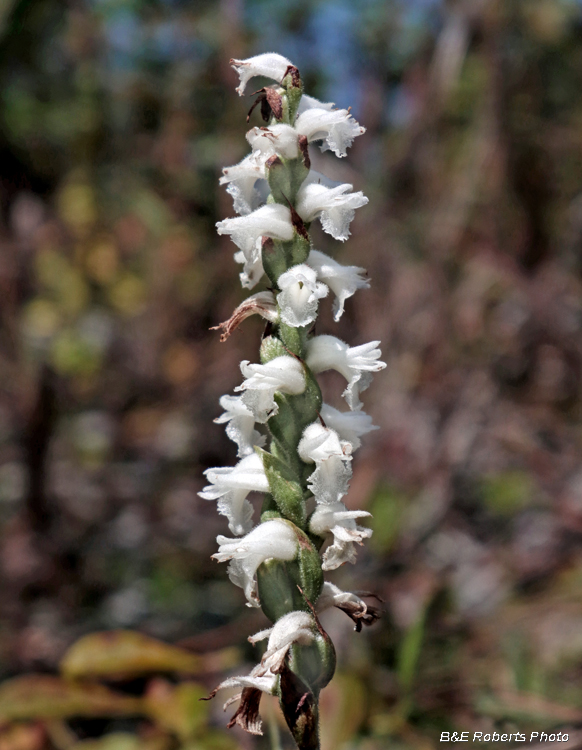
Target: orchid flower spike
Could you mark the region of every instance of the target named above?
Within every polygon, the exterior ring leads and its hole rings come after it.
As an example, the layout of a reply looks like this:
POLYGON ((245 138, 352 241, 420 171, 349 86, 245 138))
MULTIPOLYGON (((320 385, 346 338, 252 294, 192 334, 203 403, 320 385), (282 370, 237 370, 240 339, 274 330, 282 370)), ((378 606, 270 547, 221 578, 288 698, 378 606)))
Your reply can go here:
POLYGON ((354 347, 350 347, 335 336, 323 335, 312 338, 307 347, 307 365, 316 373, 331 369, 336 370, 346 378, 348 385, 343 395, 351 410, 360 409, 362 405, 359 399, 359 394, 368 388, 372 380, 372 373, 385 368, 386 364, 378 359, 382 353, 377 347, 380 342, 376 341, 354 347))
POLYGON ((334 606, 348 613, 358 630, 374 622, 380 613, 364 597, 323 581, 323 572, 356 560, 355 545, 361 545, 373 532, 355 523, 369 512, 349 509, 343 503, 352 474, 352 455, 364 435, 377 428, 361 409, 360 394, 369 386, 373 373, 384 368, 377 341, 352 347, 332 335, 314 335, 320 301, 332 291, 334 321, 340 320, 347 299, 370 285, 363 268, 343 265, 312 247, 308 225, 319 218, 324 231, 342 242, 348 238, 356 210, 369 202, 363 193, 311 169, 310 143, 341 157, 364 130, 349 112, 304 94, 299 70, 283 56, 268 52, 245 60, 230 60, 241 79, 237 91, 241 96, 252 77, 263 76, 275 82, 257 91, 247 122, 258 104, 265 126, 251 128, 246 137, 252 151, 237 164, 224 169, 220 182, 232 197, 237 216, 217 222, 218 234, 229 235, 238 249, 233 258, 244 266, 239 276, 243 286, 252 289, 266 276, 265 289, 248 297, 219 328, 224 341, 250 315, 259 314, 266 320, 260 347, 260 363, 241 361, 242 383, 219 400, 224 412, 214 421, 225 424, 227 436, 239 447, 237 465, 208 469, 201 498, 217 501, 218 512, 226 517, 232 537, 219 536, 215 560, 228 563, 228 575, 234 584, 243 589, 248 606, 260 607, 273 625, 249 638, 252 643, 269 638, 262 661, 247 675, 228 678, 216 688, 239 687, 239 705, 228 726, 238 725, 252 734, 261 734, 259 707, 262 693, 276 694, 298 748, 318 748, 318 696, 334 675, 335 651, 316 614, 334 606), (334 368, 348 380, 344 395, 351 411, 343 413, 323 402, 316 374, 334 368), (264 493, 260 523, 253 528, 253 508, 247 496, 256 491, 264 493))

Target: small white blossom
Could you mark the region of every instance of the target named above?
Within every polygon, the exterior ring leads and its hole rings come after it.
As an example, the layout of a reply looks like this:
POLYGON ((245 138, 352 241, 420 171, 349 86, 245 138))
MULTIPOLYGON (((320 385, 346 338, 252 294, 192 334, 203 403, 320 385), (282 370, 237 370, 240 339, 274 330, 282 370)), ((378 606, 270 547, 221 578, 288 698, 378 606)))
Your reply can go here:
POLYGON ((241 693, 228 700, 224 706, 225 710, 233 702, 240 699, 240 705, 228 726, 238 724, 249 733, 260 735, 262 724, 258 711, 262 692, 275 695, 278 680, 277 675, 281 672, 290 647, 295 643, 307 646, 313 642, 317 627, 313 615, 296 610, 280 618, 273 627, 258 633, 248 639, 253 644, 268 637, 268 646, 260 664, 254 667, 248 676, 231 677, 224 681, 208 697, 213 697, 220 689, 238 687, 243 689, 241 693))
POLYGON ((299 104, 298 111, 298 117, 305 112, 310 109, 316 108, 317 109, 322 109, 330 111, 334 109, 335 105, 333 102, 327 103, 322 102, 315 98, 308 95, 304 94, 301 99, 299 104))
POLYGON ((321 220, 323 230, 337 239, 345 242, 350 234, 349 227, 355 215, 355 209, 367 204, 368 200, 361 191, 352 193, 352 184, 343 184, 333 188, 329 188, 321 184, 303 184, 297 195, 297 212, 305 222, 310 222, 317 218, 321 220))
POLYGON ((257 181, 266 179, 264 159, 257 153, 250 153, 239 164, 223 169, 223 175, 218 182, 222 185, 227 184, 227 192, 233 197, 234 210, 241 215, 247 215, 259 207, 265 198, 256 188, 257 181))
POLYGON ((332 504, 338 502, 348 492, 350 479, 352 474, 350 466, 352 447, 350 443, 340 440, 337 434, 333 430, 323 426, 318 422, 314 422, 305 429, 298 446, 298 454, 305 463, 316 463, 316 470, 308 478, 308 487, 312 492, 318 504, 332 504))
POLYGON ((259 706, 262 693, 275 695, 278 682, 278 676, 269 671, 265 670, 260 663, 247 675, 232 677, 225 680, 218 685, 205 700, 213 698, 219 690, 236 687, 242 688, 242 692, 227 700, 224 706, 224 711, 235 701, 240 700, 240 706, 226 727, 230 728, 236 724, 251 734, 262 735, 262 723, 259 713, 259 706))
POLYGON ((337 433, 341 439, 350 442, 354 451, 361 446, 361 436, 379 428, 372 424, 372 417, 362 411, 356 411, 342 412, 323 402, 320 413, 324 423, 337 433))
POLYGON ((274 239, 285 240, 291 240, 293 236, 293 229, 289 207, 278 204, 270 204, 261 207, 249 214, 220 221, 216 223, 218 234, 229 234, 232 240, 240 249, 240 253, 235 254, 235 260, 246 264, 240 278, 244 286, 251 288, 259 281, 263 273, 261 257, 261 237, 266 236, 274 239))
POLYGON ((274 359, 264 364, 251 364, 246 360, 240 363, 241 371, 245 379, 241 385, 235 388, 235 391, 244 391, 243 398, 244 403, 252 412, 257 422, 264 423, 279 410, 274 398, 275 392, 297 395, 304 392, 306 386, 305 373, 302 363, 296 358, 285 355, 274 359))
POLYGON ((268 645, 261 661, 262 668, 266 671, 277 674, 281 671, 286 656, 292 644, 309 645, 314 639, 317 628, 313 615, 302 611, 293 611, 280 618, 273 627, 259 632, 247 639, 254 644, 268 637, 268 645))
POLYGON ((293 229, 289 207, 278 204, 270 204, 261 207, 247 215, 222 220, 216 223, 218 234, 229 234, 234 243, 248 256, 256 247, 257 241, 263 236, 281 240, 290 240, 293 236, 293 229))
POLYGON ((369 280, 364 277, 365 269, 354 266, 343 266, 327 255, 317 250, 311 250, 307 262, 317 273, 317 277, 329 287, 336 296, 333 305, 334 320, 337 322, 343 314, 345 300, 350 297, 359 289, 368 288, 370 284, 369 280))
POLYGON ((204 472, 211 484, 198 494, 204 499, 211 500, 218 500, 218 513, 227 517, 230 531, 238 536, 248 533, 252 527, 253 508, 246 498, 250 491, 258 491, 265 492, 270 491, 262 460, 255 452, 254 453, 245 457, 235 467, 221 467, 209 469, 204 472))
POLYGON ((248 606, 259 607, 260 605, 257 594, 257 584, 255 576, 258 567, 265 561, 272 558, 285 561, 291 561, 296 557, 298 549, 298 541, 291 525, 280 519, 274 519, 269 521, 262 523, 241 539, 232 539, 222 536, 216 537, 220 549, 212 557, 220 562, 230 560, 228 571, 229 577, 232 582, 243 589, 248 601, 248 606))
POLYGON ((264 274, 264 269, 262 263, 262 259, 260 238, 257 244, 247 256, 242 250, 234 254, 234 260, 238 263, 243 264, 243 270, 239 275, 241 284, 244 288, 253 289, 260 280, 264 274))
POLYGON ((360 408, 359 394, 370 386, 372 378, 372 373, 385 368, 386 364, 380 361, 381 351, 377 347, 379 342, 375 341, 355 347, 351 347, 336 337, 327 335, 317 336, 310 340, 307 346, 307 357, 306 362, 313 372, 317 373, 330 369, 334 369, 344 376, 349 383, 343 395, 351 410, 356 410, 360 408))
POLYGON ((287 68, 293 64, 281 55, 274 53, 266 53, 243 60, 231 59, 230 64, 235 69, 239 76, 240 80, 240 84, 236 91, 241 97, 245 92, 246 86, 250 79, 257 76, 263 76, 279 82, 284 78, 287 68))
POLYGON ((292 267, 280 276, 277 282, 278 286, 282 291, 276 298, 279 305, 283 322, 292 327, 306 326, 314 321, 317 315, 318 305, 318 300, 325 297, 328 293, 328 288, 325 284, 317 282, 317 274, 312 268, 304 264, 300 264, 292 267))
POLYGON ((242 397, 225 395, 220 398, 220 404, 226 412, 213 421, 218 424, 226 423, 226 434, 238 447, 238 456, 243 457, 254 453, 254 446, 263 447, 267 438, 254 429, 255 419, 252 413, 243 402, 242 397))
POLYGON ((299 133, 292 127, 285 124, 276 124, 269 127, 255 127, 247 132, 246 138, 250 145, 257 160, 265 162, 267 158, 275 154, 285 159, 295 159, 299 156, 298 143, 299 133))
POLYGON ((336 156, 344 158, 347 154, 347 150, 352 144, 354 139, 365 132, 365 128, 355 121, 347 109, 331 110, 323 108, 309 108, 300 114, 295 123, 295 128, 299 134, 307 136, 308 141, 324 140, 320 150, 332 150, 336 156))
POLYGON ((355 519, 370 516, 370 513, 363 511, 349 511, 341 501, 330 505, 324 504, 318 505, 311 517, 309 525, 310 531, 319 536, 323 536, 330 532, 334 535, 334 543, 324 552, 322 570, 333 570, 347 562, 354 563, 356 558, 354 543, 362 545, 365 538, 370 538, 373 530, 356 525, 355 519))
POLYGON ((332 429, 323 426, 320 422, 316 421, 305 428, 297 449, 300 457, 305 463, 319 463, 335 456, 339 457, 343 460, 351 460, 352 445, 345 441, 341 441, 337 433, 332 429))
MULTIPOLYGON (((380 610, 375 606, 366 604, 361 597, 352 592, 345 592, 335 585, 329 582, 324 582, 322 590, 317 602, 317 612, 319 613, 334 607, 338 608, 345 612, 355 623, 355 629, 360 632, 362 624, 369 625, 373 624, 380 616, 380 610)), ((359 592, 364 596, 372 597, 378 599, 378 597, 368 592, 359 592)))

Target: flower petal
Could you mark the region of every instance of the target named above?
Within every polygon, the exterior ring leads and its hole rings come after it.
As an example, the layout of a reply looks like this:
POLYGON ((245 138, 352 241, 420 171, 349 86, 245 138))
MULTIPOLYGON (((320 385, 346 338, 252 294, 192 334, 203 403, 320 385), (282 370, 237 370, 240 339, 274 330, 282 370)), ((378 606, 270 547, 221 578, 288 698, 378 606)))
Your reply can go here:
POLYGON ((236 89, 237 93, 241 96, 245 93, 246 86, 250 79, 257 76, 263 76, 279 82, 284 78, 287 68, 293 64, 284 57, 275 53, 266 53, 243 60, 231 59, 230 64, 235 69, 239 76, 240 80, 240 84, 236 89))

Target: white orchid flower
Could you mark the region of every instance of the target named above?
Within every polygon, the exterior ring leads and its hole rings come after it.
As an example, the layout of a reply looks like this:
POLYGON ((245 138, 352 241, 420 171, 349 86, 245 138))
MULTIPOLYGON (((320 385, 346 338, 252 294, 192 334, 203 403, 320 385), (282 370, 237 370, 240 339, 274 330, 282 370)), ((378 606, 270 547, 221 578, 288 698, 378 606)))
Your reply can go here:
POLYGON ((256 422, 264 423, 279 410, 274 398, 275 392, 297 395, 304 392, 306 386, 305 373, 302 363, 296 358, 285 355, 274 359, 264 364, 250 364, 248 360, 241 362, 240 367, 245 380, 235 391, 244 391, 243 401, 253 414, 256 422))
POLYGON ((365 133, 365 128, 361 126, 346 109, 334 110, 323 108, 309 108, 299 115, 295 123, 295 128, 298 133, 307 137, 308 141, 323 140, 321 151, 332 150, 335 155, 341 158, 347 156, 347 150, 352 144, 356 137, 365 133))
POLYGON ((333 570, 347 562, 354 563, 356 559, 354 544, 362 545, 364 540, 372 535, 372 529, 361 527, 356 525, 355 519, 363 517, 370 517, 370 513, 363 511, 348 511, 342 501, 330 504, 318 504, 310 519, 309 528, 311 532, 319 536, 324 536, 329 532, 333 533, 334 540, 333 544, 327 548, 323 556, 322 570, 333 570))
POLYGON ((340 440, 336 432, 322 425, 317 421, 305 428, 297 449, 300 457, 305 463, 315 463, 316 469, 308 478, 308 486, 318 504, 332 504, 338 502, 348 492, 350 479, 353 474, 350 466, 352 447, 350 443, 340 440))
POLYGON ((380 361, 381 351, 377 347, 380 342, 375 341, 355 347, 351 347, 336 337, 327 335, 313 337, 308 343, 306 363, 315 374, 330 369, 336 370, 346 378, 348 385, 343 395, 351 410, 358 410, 362 405, 359 399, 359 394, 369 387, 372 380, 372 373, 385 368, 386 364, 380 361))
POLYGON ((297 116, 298 116, 311 109, 322 109, 330 111, 335 109, 335 103, 331 102, 327 103, 322 102, 319 100, 304 93, 299 104, 297 116))
POLYGON ((317 250, 312 249, 306 263, 317 272, 317 277, 331 289, 335 295, 333 306, 334 319, 337 323, 344 311, 345 300, 352 296, 358 289, 369 288, 370 283, 368 279, 364 277, 365 269, 354 266, 343 266, 327 255, 317 250))
POLYGON ((261 661, 262 668, 267 672, 277 674, 281 671, 286 656, 292 644, 308 645, 313 642, 317 627, 313 615, 303 611, 293 611, 280 618, 273 627, 259 632, 247 639, 254 644, 268 637, 268 645, 261 661))
POLYGON ((240 249, 240 253, 235 253, 235 261, 244 263, 244 269, 241 275, 241 281, 246 288, 253 288, 260 279, 263 273, 261 254, 261 240, 263 236, 281 240, 291 240, 293 236, 293 227, 289 208, 279 204, 270 204, 261 207, 249 214, 220 221, 216 224, 218 234, 227 234, 240 249))
POLYGON ((278 682, 278 676, 264 669, 260 663, 247 675, 231 677, 220 683, 205 700, 213 698, 219 690, 236 687, 242 688, 242 691, 226 701, 223 707, 225 711, 233 702, 240 700, 239 707, 226 727, 228 728, 238 725, 248 733, 256 735, 262 735, 262 721, 259 714, 259 707, 262 693, 275 695, 278 682))
POLYGON ((261 76, 280 82, 284 77, 288 67, 293 65, 290 61, 281 55, 274 53, 266 53, 243 60, 231 59, 230 63, 239 75, 240 83, 236 90, 240 96, 244 95, 247 83, 254 77, 261 76))
POLYGON ((209 500, 218 500, 218 513, 227 517, 230 531, 237 536, 241 536, 249 532, 252 527, 253 509, 246 496, 252 491, 269 492, 269 486, 262 460, 257 454, 254 453, 245 457, 235 467, 221 467, 209 469, 204 472, 210 484, 198 495, 204 499, 209 500))
POLYGON ((232 582, 243 589, 248 602, 248 606, 260 607, 257 591, 256 573, 258 566, 269 559, 276 559, 286 561, 291 561, 296 557, 298 549, 298 541, 291 525, 280 519, 274 519, 262 523, 242 538, 232 539, 222 536, 216 537, 220 548, 212 557, 220 562, 231 560, 228 570, 229 577, 232 582))
POLYGON ((342 412, 323 402, 320 412, 322 418, 327 426, 336 432, 342 440, 348 441, 351 445, 354 451, 361 446, 361 437, 371 431, 379 429, 378 427, 372 424, 372 417, 362 411, 354 411, 342 412))
POLYGON ((266 180, 265 165, 265 160, 259 153, 250 153, 239 164, 223 169, 223 175, 218 182, 222 185, 227 185, 227 192, 233 197, 234 210, 241 215, 247 215, 259 207, 266 197, 255 188, 258 180, 266 180))
POLYGON ((310 222, 317 218, 321 220, 322 228, 336 239, 344 241, 350 236, 349 226, 355 215, 355 209, 367 204, 368 200, 361 191, 352 193, 353 186, 349 184, 343 184, 333 188, 329 188, 321 184, 305 184, 298 190, 296 210, 304 222, 310 222))
POLYGON ((378 607, 366 603, 361 596, 365 596, 380 599, 369 592, 360 592, 361 597, 354 593, 344 591, 335 585, 329 582, 324 582, 322 590, 317 602, 316 606, 318 614, 333 607, 343 610, 355 623, 355 630, 360 632, 363 624, 368 626, 374 623, 380 616, 380 611, 378 607))
POLYGON ((265 127, 255 127, 247 132, 246 138, 252 149, 256 159, 264 161, 275 154, 285 159, 293 159, 297 158, 299 154, 298 143, 299 133, 289 125, 280 123, 265 127))
POLYGON ((295 327, 305 326, 313 322, 317 316, 318 300, 328 295, 328 288, 325 284, 317 282, 317 275, 314 269, 304 264, 300 264, 292 267, 280 276, 277 282, 278 287, 282 290, 277 296, 282 321, 290 326, 295 327))
POLYGON ((255 419, 252 413, 244 403, 241 396, 223 395, 218 402, 226 412, 213 421, 218 424, 227 424, 226 433, 230 440, 236 443, 238 447, 238 456, 243 457, 254 454, 254 446, 263 447, 267 438, 254 429, 255 419))
POLYGON ((225 710, 232 703, 240 699, 241 703, 229 724, 229 728, 237 724, 251 734, 261 735, 262 723, 258 711, 262 693, 275 694, 278 680, 277 676, 281 671, 289 650, 293 644, 309 645, 313 642, 316 629, 314 617, 306 612, 294 611, 280 618, 273 627, 258 633, 248 639, 253 644, 268 637, 268 646, 260 664, 253 668, 249 675, 232 677, 222 682, 208 697, 212 698, 221 689, 236 687, 242 688, 242 692, 227 701, 224 706, 225 710))

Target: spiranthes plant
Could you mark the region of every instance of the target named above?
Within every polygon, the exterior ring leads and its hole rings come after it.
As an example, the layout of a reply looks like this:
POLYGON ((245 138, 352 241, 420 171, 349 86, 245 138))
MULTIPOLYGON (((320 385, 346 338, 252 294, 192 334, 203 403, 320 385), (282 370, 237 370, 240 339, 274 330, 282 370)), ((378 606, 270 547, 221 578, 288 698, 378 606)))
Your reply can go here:
POLYGON ((234 390, 241 395, 224 395, 219 401, 225 412, 215 421, 226 424, 227 435, 238 445, 238 464, 205 471, 209 484, 200 494, 203 499, 216 500, 234 538, 219 536, 215 560, 229 562, 228 573, 232 582, 243 589, 250 607, 260 607, 274 625, 248 639, 253 643, 268 638, 267 648, 260 663, 248 675, 228 678, 215 689, 240 686, 240 703, 229 725, 238 724, 250 733, 261 734, 259 703, 263 692, 277 695, 288 726, 301 750, 319 748, 318 695, 333 677, 336 659, 333 644, 319 622, 318 613, 335 605, 354 620, 357 630, 378 618, 378 610, 361 598, 324 580, 323 573, 355 560, 355 546, 371 535, 371 530, 356 524, 368 512, 348 510, 342 501, 350 483, 352 455, 363 435, 374 429, 371 418, 361 410, 360 393, 370 385, 372 373, 384 368, 376 341, 352 347, 332 335, 313 335, 320 300, 334 293, 333 313, 336 321, 342 316, 345 300, 369 284, 363 268, 342 265, 311 246, 309 224, 319 218, 324 231, 345 242, 356 209, 369 202, 363 194, 310 169, 309 147, 312 142, 342 158, 356 137, 366 132, 347 111, 305 95, 299 70, 285 57, 270 53, 243 60, 230 60, 240 77, 239 95, 243 95, 249 79, 261 75, 278 82, 257 92, 256 102, 267 127, 253 127, 246 136, 252 150, 239 164, 224 169, 221 180, 232 197, 239 216, 217 222, 218 234, 228 234, 238 248, 233 258, 244 266, 239 276, 244 287, 252 289, 266 277, 266 289, 248 297, 220 327, 223 341, 247 317, 257 313, 267 320, 258 363, 241 362, 243 383, 234 390), (315 374, 333 368, 346 378, 347 386, 343 394, 349 409, 342 412, 324 403, 315 374), (253 491, 265 492, 260 521, 257 525, 247 495, 253 491))

